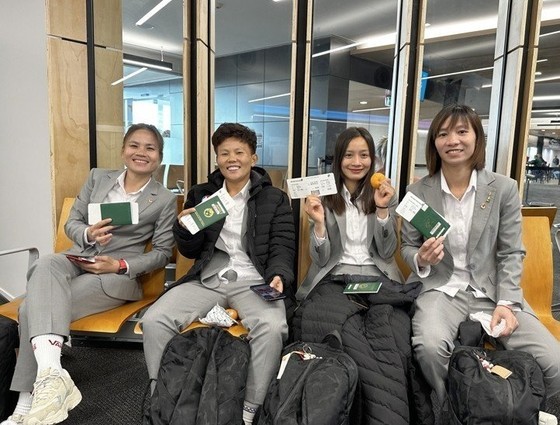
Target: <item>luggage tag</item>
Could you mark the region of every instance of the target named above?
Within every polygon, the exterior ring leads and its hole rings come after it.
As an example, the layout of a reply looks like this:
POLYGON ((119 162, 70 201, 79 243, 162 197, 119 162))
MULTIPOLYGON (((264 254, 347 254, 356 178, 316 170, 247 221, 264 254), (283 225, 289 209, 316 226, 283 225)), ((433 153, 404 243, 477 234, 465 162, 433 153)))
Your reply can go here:
POLYGON ((290 352, 283 356, 281 362, 279 370, 276 379, 281 379, 282 376, 287 366, 289 359, 292 354, 298 354, 302 360, 320 359, 322 357, 318 357, 314 354, 304 348, 304 351, 294 351, 290 352))
POLYGON ((502 366, 498 365, 494 365, 490 370, 490 372, 499 376, 504 379, 506 379, 511 376, 513 372, 506 368, 502 366))

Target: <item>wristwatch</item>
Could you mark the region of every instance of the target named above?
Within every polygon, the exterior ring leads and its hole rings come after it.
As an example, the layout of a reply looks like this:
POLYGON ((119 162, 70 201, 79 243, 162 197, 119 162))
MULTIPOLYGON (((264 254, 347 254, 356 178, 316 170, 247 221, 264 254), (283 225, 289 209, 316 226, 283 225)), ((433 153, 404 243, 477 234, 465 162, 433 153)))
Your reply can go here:
POLYGON ((119 258, 119 268, 117 274, 124 274, 126 273, 128 268, 125 260, 121 258, 120 260, 119 258))

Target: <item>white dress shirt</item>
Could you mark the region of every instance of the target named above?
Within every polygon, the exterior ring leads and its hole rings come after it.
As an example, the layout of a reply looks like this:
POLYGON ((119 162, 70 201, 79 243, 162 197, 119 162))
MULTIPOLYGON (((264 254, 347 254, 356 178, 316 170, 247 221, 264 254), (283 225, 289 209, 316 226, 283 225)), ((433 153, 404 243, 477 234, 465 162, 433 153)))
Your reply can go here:
MULTIPOLYGON (((228 279, 223 275, 230 270, 234 270, 237 274, 237 280, 244 281, 258 281, 263 279, 256 269, 246 253, 241 241, 244 235, 241 234, 246 213, 249 196, 249 189, 251 182, 250 179, 242 190, 233 197, 233 206, 228 209, 228 215, 226 216, 224 225, 219 236, 226 248, 230 258, 228 266, 221 270, 218 274, 220 281, 224 283, 228 283, 228 279)), ((224 181, 224 188, 226 188, 226 182, 224 181)))

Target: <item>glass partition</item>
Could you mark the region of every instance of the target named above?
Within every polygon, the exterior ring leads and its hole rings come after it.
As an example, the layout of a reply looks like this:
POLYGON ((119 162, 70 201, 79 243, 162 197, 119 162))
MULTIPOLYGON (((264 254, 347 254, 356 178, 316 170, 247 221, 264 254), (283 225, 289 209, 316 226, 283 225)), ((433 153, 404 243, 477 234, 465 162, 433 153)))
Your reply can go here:
POLYGON ((289 139, 291 55, 292 2, 286 1, 264 2, 260 0, 247 0, 230 3, 217 2, 216 20, 215 99, 215 129, 223 122, 239 122, 253 129, 257 134, 257 145, 258 165, 268 170, 276 186, 283 187, 289 159, 289 139))
POLYGON ((312 63, 308 157, 308 176, 330 170, 335 140, 343 130, 351 126, 365 127, 372 135, 376 144, 381 162, 375 166, 379 169, 383 168, 387 143, 381 141, 387 136, 390 106, 390 92, 392 81, 393 63, 396 35, 396 23, 398 2, 391 0, 382 0, 374 2, 367 0, 356 0, 351 2, 352 8, 347 3, 334 0, 316 1, 314 8, 312 63))
POLYGON ((171 190, 178 192, 183 190, 184 144, 183 86, 182 54, 183 50, 183 5, 181 1, 162 2, 148 2, 141 0, 122 0, 123 26, 123 78, 110 84, 117 89, 122 86, 123 104, 123 122, 125 131, 131 124, 142 122, 155 125, 164 136, 164 151, 162 165, 155 177, 171 190), (164 6, 154 12, 154 6, 159 4, 164 6))
POLYGON ((538 54, 531 117, 531 123, 526 154, 526 168, 523 198, 523 204, 537 206, 550 204, 560 208, 560 57, 560 25, 558 21, 560 17, 560 0, 550 0, 544 2, 542 12, 538 54))
POLYGON ((464 103, 475 109, 481 118, 485 131, 487 130, 492 82, 498 13, 498 3, 479 0, 471 2, 447 2, 439 0, 428 0, 427 5, 425 28, 425 43, 422 72, 422 82, 423 88, 420 100, 418 132, 414 178, 417 179, 426 175, 425 145, 428 129, 433 118, 442 107, 451 103, 464 103))

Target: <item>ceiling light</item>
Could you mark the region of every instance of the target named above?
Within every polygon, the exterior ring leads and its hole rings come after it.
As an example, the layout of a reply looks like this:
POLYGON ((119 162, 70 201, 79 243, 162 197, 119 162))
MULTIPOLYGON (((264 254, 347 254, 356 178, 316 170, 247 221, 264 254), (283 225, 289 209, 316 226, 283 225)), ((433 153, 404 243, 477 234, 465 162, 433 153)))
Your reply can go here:
POLYGON ((560 32, 560 30, 556 31, 555 31, 543 34, 540 34, 539 38, 545 37, 550 35, 559 34, 560 32))
POLYGON ((113 86, 125 81, 126 80, 143 72, 147 70, 147 68, 145 67, 143 67, 127 75, 120 79, 115 81, 112 83, 110 84, 113 86))
POLYGON ((449 76, 464 74, 471 73, 488 70, 493 69, 493 65, 489 67, 479 68, 475 69, 471 69, 467 70, 448 73, 423 77, 420 79, 425 80, 436 78, 439 78, 449 76))
POLYGON ((149 19, 157 13, 164 7, 172 1, 173 0, 163 0, 158 4, 145 15, 136 22, 136 25, 139 26, 143 24, 149 19))
POLYGON ((362 105, 365 105, 369 102, 365 101, 360 101, 359 103, 362 105))
POLYGON ((535 79, 535 82, 543 82, 556 80, 560 79, 560 75, 555 75, 557 76, 547 77, 543 78, 535 79))
POLYGON ((161 60, 156 60, 133 55, 125 53, 123 55, 123 63, 130 65, 143 67, 160 70, 168 71, 172 71, 173 69, 172 63, 161 60))
POLYGON ((248 103, 252 103, 266 100, 283 97, 288 96, 290 96, 290 93, 283 93, 285 94, 280 94, 266 97, 248 100, 248 103))
POLYGON ((533 97, 533 101, 547 101, 560 100, 560 95, 546 95, 544 96, 535 96, 533 97))
POLYGON ((376 108, 360 109, 352 110, 352 112, 366 112, 373 111, 388 110, 391 108, 389 107, 380 107, 376 108))
POLYGON ((542 75, 542 72, 538 71, 534 73, 536 74, 534 75, 542 75))

